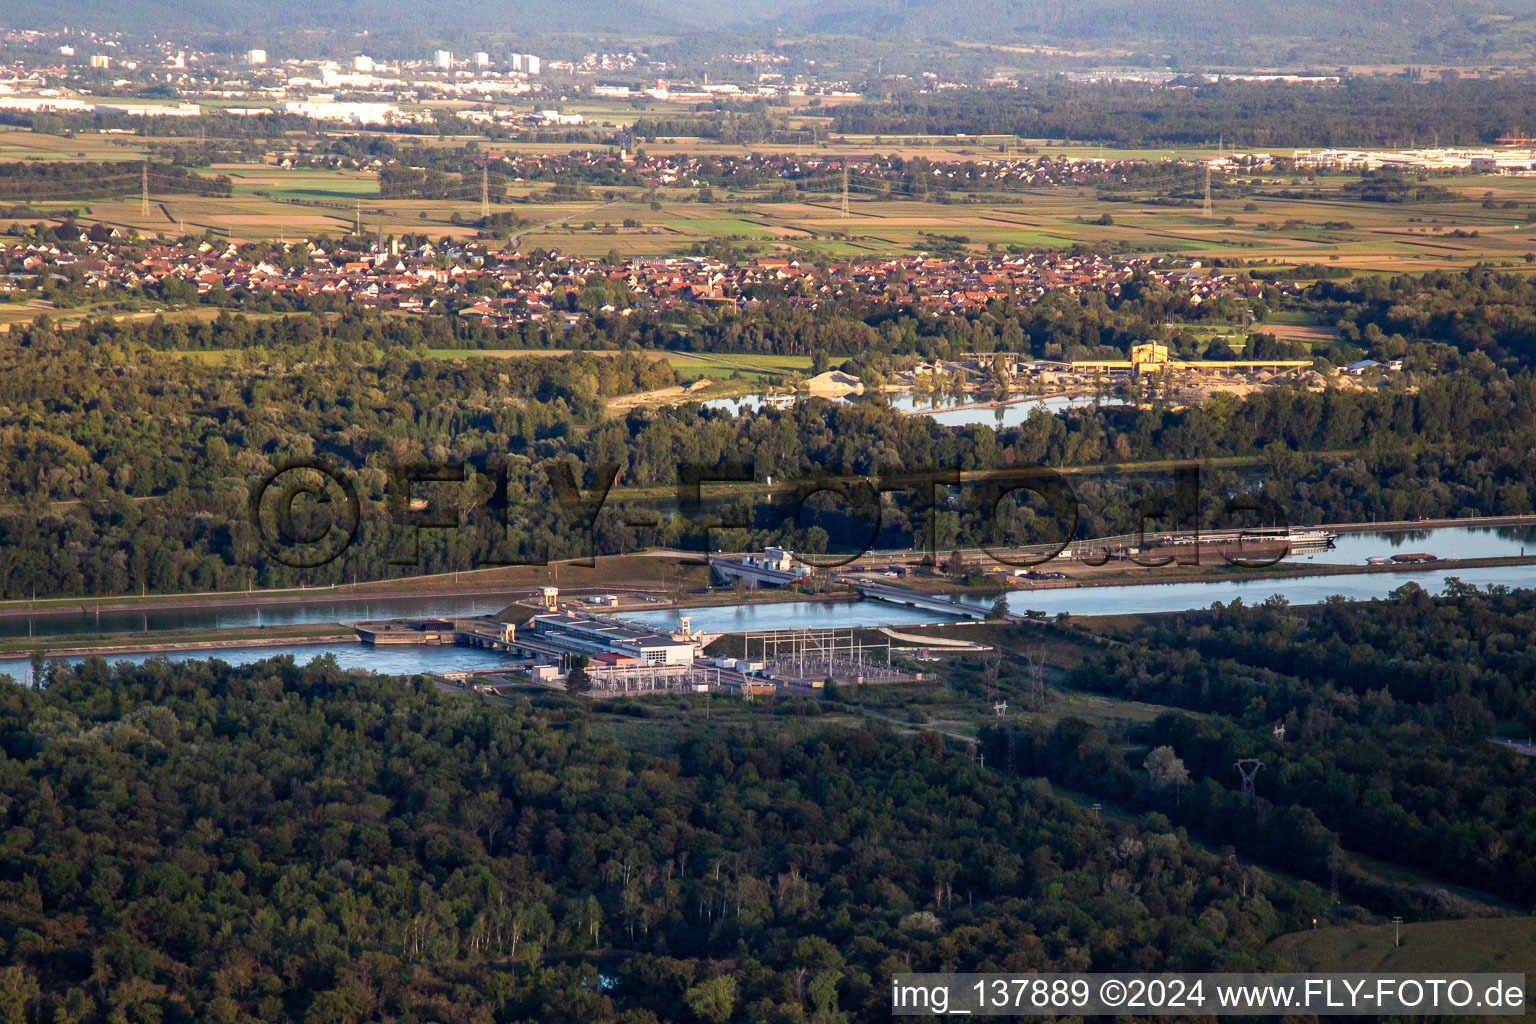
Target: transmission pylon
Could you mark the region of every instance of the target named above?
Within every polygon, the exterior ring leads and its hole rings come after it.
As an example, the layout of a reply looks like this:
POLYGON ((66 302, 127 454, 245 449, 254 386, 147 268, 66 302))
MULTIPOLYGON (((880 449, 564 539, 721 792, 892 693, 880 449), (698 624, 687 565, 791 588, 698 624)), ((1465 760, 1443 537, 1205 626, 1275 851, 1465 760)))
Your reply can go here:
POLYGON ((148 161, 146 160, 142 167, 142 189, 141 216, 148 218, 149 212, 148 161))
POLYGON ((481 215, 482 221, 486 220, 489 215, 488 180, 488 167, 483 165, 482 170, 481 197, 481 215))
POLYGON ((1210 177, 1210 164, 1206 162, 1204 172, 1204 187, 1203 216, 1207 218, 1212 216, 1211 184, 1210 177))
POLYGON ((363 234, 361 224, 360 199, 355 202, 356 215, 355 234, 360 238, 363 234))
POLYGON ((1255 779, 1257 772, 1263 767, 1263 762, 1257 759, 1239 759, 1234 765, 1241 777, 1241 794, 1249 796, 1255 795, 1255 779))
POLYGON ((842 215, 845 218, 849 216, 849 190, 848 167, 845 160, 842 166, 842 201, 841 205, 842 215))

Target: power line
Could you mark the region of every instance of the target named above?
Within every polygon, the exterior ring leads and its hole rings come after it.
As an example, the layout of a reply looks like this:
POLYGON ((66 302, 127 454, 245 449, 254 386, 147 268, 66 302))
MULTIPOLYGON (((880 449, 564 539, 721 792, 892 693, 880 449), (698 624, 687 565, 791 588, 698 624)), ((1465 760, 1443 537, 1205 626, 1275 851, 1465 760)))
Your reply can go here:
POLYGON ((10 196, 0 196, 0 201, 23 202, 34 200, 51 201, 78 198, 82 199, 99 198, 101 192, 128 189, 139 183, 140 174, 128 174, 113 178, 99 179, 93 183, 70 185, 63 183, 50 183, 60 187, 10 196))

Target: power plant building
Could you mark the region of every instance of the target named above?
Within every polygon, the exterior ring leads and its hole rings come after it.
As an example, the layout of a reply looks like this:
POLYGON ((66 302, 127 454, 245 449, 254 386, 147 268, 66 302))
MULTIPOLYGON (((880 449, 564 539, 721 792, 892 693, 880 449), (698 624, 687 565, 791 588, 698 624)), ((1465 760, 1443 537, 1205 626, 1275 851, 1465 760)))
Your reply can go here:
POLYGON ((516 632, 515 646, 531 641, 530 648, 538 652, 538 648, 551 647, 572 654, 584 655, 600 663, 630 663, 641 666, 689 666, 693 664, 696 648, 694 643, 629 622, 583 615, 573 612, 555 612, 535 616, 516 632))

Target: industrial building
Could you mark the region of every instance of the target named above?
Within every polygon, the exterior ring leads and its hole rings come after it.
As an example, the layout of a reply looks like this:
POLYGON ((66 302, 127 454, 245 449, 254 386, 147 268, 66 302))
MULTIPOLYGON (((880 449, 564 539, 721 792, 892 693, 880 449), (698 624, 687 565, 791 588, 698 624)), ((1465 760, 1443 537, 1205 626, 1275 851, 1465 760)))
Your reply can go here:
POLYGON ((747 555, 736 557, 716 556, 709 558, 712 573, 723 582, 728 583, 740 580, 748 587, 772 586, 781 587, 792 585, 812 575, 810 568, 796 560, 791 552, 781 548, 768 547, 761 556, 747 555))
POLYGON ((1495 173, 1506 172, 1527 172, 1536 168, 1536 149, 1529 145, 1531 140, 1520 137, 1508 137, 1510 142, 1520 143, 1520 148, 1500 149, 1421 149, 1390 151, 1346 150, 1294 150, 1293 159, 1298 169, 1326 169, 1357 172, 1391 168, 1414 172, 1451 172, 1469 170, 1495 173))
POLYGON ((1173 360, 1168 346, 1154 342, 1132 344, 1128 360, 1074 360, 1068 364, 1072 371, 1078 373, 1097 370, 1127 372, 1138 376, 1155 373, 1162 370, 1205 369, 1227 370, 1254 369, 1292 370, 1310 368, 1313 360, 1173 360))
POLYGON ((356 622, 353 628, 362 642, 379 646, 405 645, 433 646, 457 644, 523 654, 544 661, 563 661, 572 656, 585 657, 595 669, 644 669, 660 667, 688 667, 693 664, 697 647, 693 640, 664 633, 617 619, 561 610, 536 615, 521 626, 488 618, 456 619, 405 619, 356 622))
POLYGON ((687 666, 693 663, 697 646, 692 642, 617 619, 591 616, 567 611, 536 615, 518 630, 511 644, 534 653, 545 653, 551 648, 566 653, 586 656, 597 664, 651 666, 687 666))
POLYGON ((282 100, 271 107, 274 112, 289 113, 320 120, 336 121, 354 124, 385 124, 397 118, 401 112, 396 105, 385 103, 357 102, 340 102, 325 100, 282 100))

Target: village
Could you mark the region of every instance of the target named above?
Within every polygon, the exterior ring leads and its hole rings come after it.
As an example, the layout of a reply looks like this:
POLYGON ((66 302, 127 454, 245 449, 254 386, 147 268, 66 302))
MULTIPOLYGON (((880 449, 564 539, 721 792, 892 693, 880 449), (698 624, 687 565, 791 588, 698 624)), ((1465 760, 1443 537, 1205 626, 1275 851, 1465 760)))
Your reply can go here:
POLYGON ((453 313, 463 321, 499 328, 552 319, 570 328, 597 313, 622 316, 703 307, 757 308, 766 298, 784 299, 793 307, 813 309, 830 302, 853 300, 890 304, 941 315, 975 312, 997 301, 1032 302, 1053 291, 1102 290, 1113 297, 1139 274, 1149 283, 1181 292, 1192 306, 1226 296, 1242 300, 1258 298, 1266 287, 1163 257, 1082 255, 1054 253, 994 254, 949 258, 922 255, 818 264, 791 258, 758 258, 731 264, 712 257, 635 258, 615 263, 554 252, 528 252, 484 241, 403 244, 397 239, 359 245, 357 239, 243 244, 233 241, 141 239, 100 225, 71 234, 65 226, 67 241, 24 240, 0 251, 5 264, 0 292, 27 293, 57 281, 104 293, 114 291, 221 304, 276 296, 305 308, 341 305, 382 310, 453 313), (595 307, 583 300, 600 284, 603 301, 595 307))

